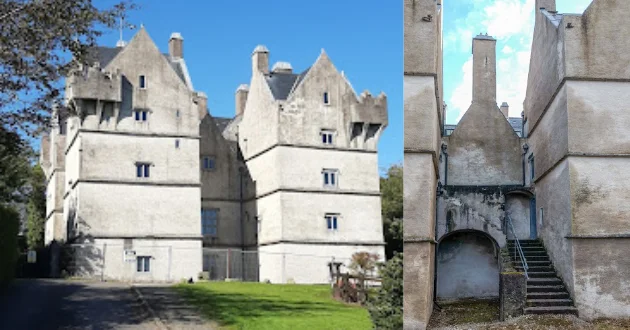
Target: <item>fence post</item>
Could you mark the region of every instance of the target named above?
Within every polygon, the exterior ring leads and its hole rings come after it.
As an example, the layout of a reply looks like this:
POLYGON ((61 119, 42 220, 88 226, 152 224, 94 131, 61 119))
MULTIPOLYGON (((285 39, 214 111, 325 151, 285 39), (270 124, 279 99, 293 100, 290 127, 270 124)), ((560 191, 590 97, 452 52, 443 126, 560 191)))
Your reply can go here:
POLYGON ((286 255, 283 251, 282 256, 283 260, 282 261, 282 283, 285 284, 286 282, 286 255))
POLYGON ((106 255, 107 243, 103 243, 102 255, 103 255, 102 259, 101 276, 101 282, 104 282, 104 272, 106 259, 106 255))
POLYGON ((231 249, 228 249, 227 253, 226 264, 226 279, 229 279, 230 277, 230 263, 231 249))

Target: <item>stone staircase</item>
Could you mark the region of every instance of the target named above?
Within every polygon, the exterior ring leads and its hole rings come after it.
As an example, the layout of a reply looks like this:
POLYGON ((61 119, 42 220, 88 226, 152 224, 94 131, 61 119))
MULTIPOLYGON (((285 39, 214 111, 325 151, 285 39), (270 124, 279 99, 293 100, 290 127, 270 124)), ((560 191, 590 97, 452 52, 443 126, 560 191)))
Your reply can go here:
MULTIPOLYGON (((540 240, 519 240, 528 265, 527 296, 527 303, 524 309, 524 314, 569 314, 578 315, 578 310, 574 307, 573 302, 563 282, 557 275, 546 251, 540 240)), ((518 257, 514 258, 513 254, 515 241, 508 239, 508 246, 512 260, 517 271, 523 271, 523 265, 518 257)))

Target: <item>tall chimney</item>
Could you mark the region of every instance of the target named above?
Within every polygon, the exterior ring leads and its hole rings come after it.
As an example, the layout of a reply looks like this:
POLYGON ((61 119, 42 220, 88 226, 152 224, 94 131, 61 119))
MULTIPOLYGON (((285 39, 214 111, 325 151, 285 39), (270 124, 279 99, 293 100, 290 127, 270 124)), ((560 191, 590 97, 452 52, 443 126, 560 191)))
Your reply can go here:
POLYGON ((201 92, 196 92, 196 101, 198 109, 199 117, 200 120, 203 120, 205 116, 209 114, 209 112, 207 108, 207 96, 205 93, 201 92))
POLYGON ((496 39, 490 36, 480 34, 473 39, 473 44, 472 48, 473 56, 473 102, 492 102, 496 104, 496 39))
POLYGON ((247 99, 249 91, 249 86, 245 84, 241 84, 237 89, 235 95, 235 112, 236 116, 243 114, 243 113, 245 109, 247 99))
POLYGON ((546 9, 548 11, 556 11, 556 0, 536 0, 536 9, 537 11, 542 8, 546 9))
POLYGON ((175 59, 179 59, 183 58, 183 38, 180 33, 176 32, 175 32, 171 34, 169 41, 169 54, 171 58, 175 59))
POLYGON ((500 108, 500 109, 502 113, 505 117, 505 118, 509 118, 509 106, 507 102, 503 102, 500 108))
POLYGON ((252 59, 253 73, 259 71, 265 74, 269 74, 269 52, 267 48, 263 45, 258 45, 254 50, 252 55, 252 59))

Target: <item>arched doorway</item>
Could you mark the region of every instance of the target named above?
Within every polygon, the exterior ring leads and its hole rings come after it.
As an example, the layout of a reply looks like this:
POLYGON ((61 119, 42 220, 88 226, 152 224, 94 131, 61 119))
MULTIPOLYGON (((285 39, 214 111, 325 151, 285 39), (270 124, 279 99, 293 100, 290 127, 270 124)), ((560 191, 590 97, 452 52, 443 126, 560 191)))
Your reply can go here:
POLYGON ((498 244, 486 233, 475 230, 464 230, 453 232, 446 235, 438 242, 437 253, 437 298, 443 300, 452 300, 470 298, 490 298, 499 296, 499 274, 498 255, 499 251, 498 244))
MULTIPOLYGON (((506 204, 505 210, 507 214, 509 214, 517 238, 521 240, 533 239, 537 238, 535 203, 534 195, 527 191, 513 191, 505 194, 506 204)), ((515 238, 506 222, 505 232, 509 240, 515 238)))

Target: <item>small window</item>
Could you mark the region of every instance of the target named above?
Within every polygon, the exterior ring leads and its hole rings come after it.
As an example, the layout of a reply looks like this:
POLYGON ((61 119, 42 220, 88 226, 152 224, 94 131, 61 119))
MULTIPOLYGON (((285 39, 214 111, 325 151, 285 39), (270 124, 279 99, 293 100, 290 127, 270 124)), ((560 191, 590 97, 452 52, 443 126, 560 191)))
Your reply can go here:
POLYGON ((176 117, 179 118, 180 116, 180 110, 177 110, 176 113, 176 117))
POLYGON ((336 214, 327 214, 325 217, 327 228, 329 230, 337 230, 338 228, 338 215, 336 214))
POLYGON ((332 145, 333 143, 333 141, 334 131, 326 130, 322 130, 321 133, 322 143, 326 145, 332 145))
POLYGON ((210 171, 215 169, 215 159, 212 157, 206 156, 205 158, 204 156, 202 162, 203 170, 210 171))
POLYGON ((136 110, 135 113, 135 120, 139 122, 146 122, 148 117, 148 111, 144 110, 136 110))
POLYGON ((532 154, 529 158, 530 175, 530 179, 533 180, 535 175, 534 160, 534 158, 532 154))
POLYGON ((137 177, 140 178, 148 178, 150 175, 150 167, 151 165, 147 163, 136 163, 137 173, 137 177))
POLYGON ((202 219, 202 235, 207 235, 215 237, 217 236, 218 209, 202 209, 201 213, 202 219))
POLYGON ((150 263, 151 257, 147 256, 138 256, 137 259, 137 272, 150 272, 150 263))
POLYGON ((177 139, 175 141, 175 148, 179 149, 180 145, 180 141, 181 140, 177 139))
POLYGON ((139 80, 139 85, 141 89, 146 89, 146 77, 144 75, 140 75, 139 80))
POLYGON ((337 187, 338 183, 338 171, 335 169, 324 169, 322 172, 323 178, 323 182, 325 187, 337 187))
POLYGON ((544 216, 544 210, 541 206, 540 211, 540 223, 541 227, 543 226, 544 216))
POLYGON ((324 104, 330 104, 330 103, 328 92, 324 92, 323 94, 323 98, 324 104))

